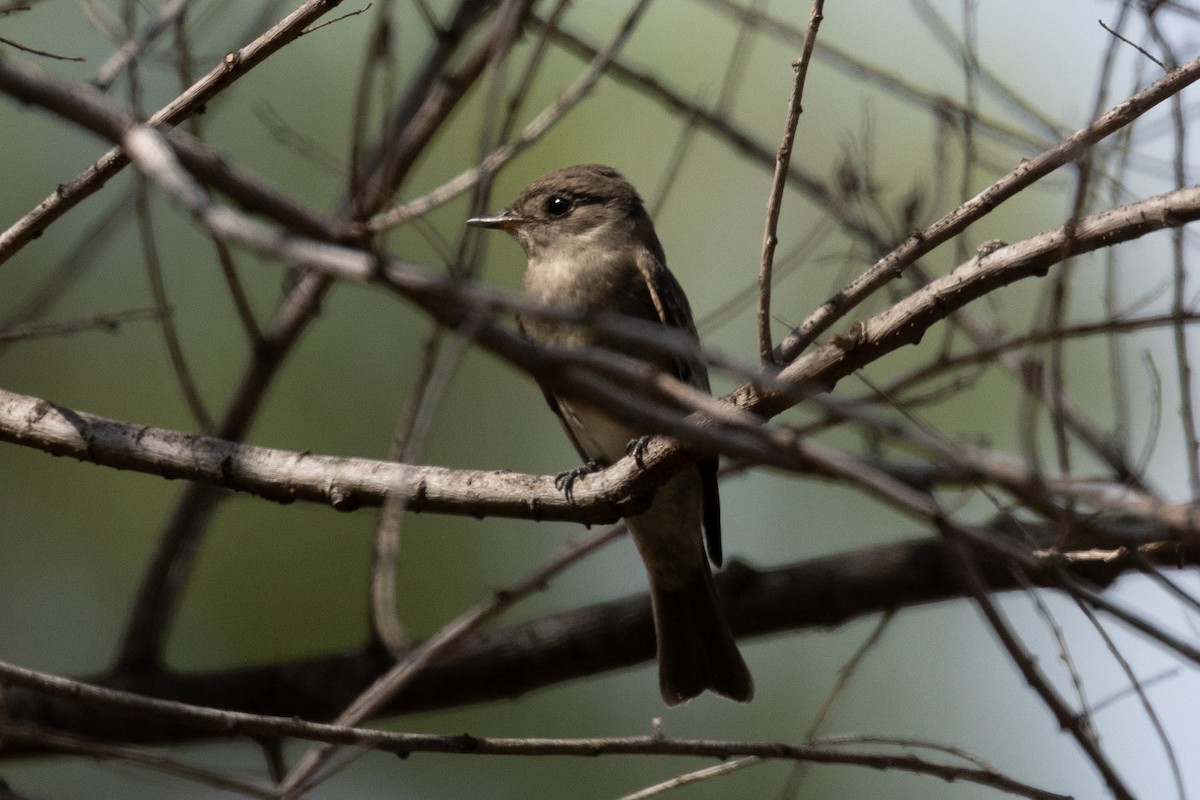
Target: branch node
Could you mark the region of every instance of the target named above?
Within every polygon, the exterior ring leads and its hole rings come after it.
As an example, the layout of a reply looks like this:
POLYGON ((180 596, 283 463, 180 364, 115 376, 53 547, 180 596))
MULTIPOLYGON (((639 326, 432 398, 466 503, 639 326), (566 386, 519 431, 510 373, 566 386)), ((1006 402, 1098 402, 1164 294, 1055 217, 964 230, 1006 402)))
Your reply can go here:
POLYGON ((360 505, 358 497, 355 493, 351 491, 339 484, 332 483, 327 491, 327 495, 332 508, 340 512, 344 512, 356 510, 360 505))

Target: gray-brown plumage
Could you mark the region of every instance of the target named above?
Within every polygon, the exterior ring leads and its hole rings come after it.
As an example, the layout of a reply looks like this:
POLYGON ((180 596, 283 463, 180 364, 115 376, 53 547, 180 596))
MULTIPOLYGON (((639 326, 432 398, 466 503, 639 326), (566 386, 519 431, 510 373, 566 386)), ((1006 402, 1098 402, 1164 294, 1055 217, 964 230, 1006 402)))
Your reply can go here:
MULTIPOLYGON (((598 165, 581 165, 557 170, 531 183, 508 209, 496 215, 468 220, 470 224, 504 230, 516 239, 528 257, 522 296, 536 303, 582 311, 614 311, 697 335, 686 295, 666 265, 664 253, 642 201, 633 186, 612 168, 598 165)), ((738 701, 750 701, 754 685, 719 607, 715 587, 705 554, 705 538, 714 563, 721 562, 719 501, 715 458, 707 458, 663 484, 646 512, 626 520, 648 572, 657 639, 661 694, 668 706, 684 702, 708 689, 738 701)), ((629 442, 646 433, 584 401, 546 394, 582 458, 604 466, 625 456, 629 442)), ((702 361, 646 353, 630 344, 608 340, 589 327, 549 321, 531 315, 517 319, 521 332, 532 341, 558 347, 604 346, 652 363, 685 382, 709 392, 707 369, 702 361)))

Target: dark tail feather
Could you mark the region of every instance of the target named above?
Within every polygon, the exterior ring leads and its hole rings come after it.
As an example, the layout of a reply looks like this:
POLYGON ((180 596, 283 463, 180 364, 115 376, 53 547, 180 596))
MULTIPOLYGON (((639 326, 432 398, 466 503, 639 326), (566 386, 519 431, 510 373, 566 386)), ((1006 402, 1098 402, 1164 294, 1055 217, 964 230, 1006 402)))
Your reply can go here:
POLYGON ((738 702, 750 702, 754 693, 753 681, 720 609, 712 576, 706 563, 701 562, 692 579, 679 589, 665 590, 652 584, 651 589, 657 640, 661 692, 666 705, 673 706, 688 701, 707 689, 738 702))

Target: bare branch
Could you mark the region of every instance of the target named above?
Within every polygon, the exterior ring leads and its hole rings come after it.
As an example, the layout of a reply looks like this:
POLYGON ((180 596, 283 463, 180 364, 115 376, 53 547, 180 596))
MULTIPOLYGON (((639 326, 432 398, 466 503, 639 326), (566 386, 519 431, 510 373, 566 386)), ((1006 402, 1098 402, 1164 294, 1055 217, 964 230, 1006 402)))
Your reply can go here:
POLYGON ((794 80, 787 110, 783 138, 778 150, 771 190, 768 200, 758 284, 759 298, 757 316, 759 351, 760 360, 765 364, 774 364, 772 337, 770 331, 770 303, 774 254, 778 239, 777 235, 778 223, 795 134, 802 108, 803 89, 819 26, 823 18, 823 0, 814 0, 810 13, 808 26, 801 54, 793 64, 794 80))
MULTIPOLYGON (((247 735, 293 736, 340 744, 359 744, 361 739, 304 735, 310 724, 296 720, 333 719, 371 683, 396 665, 390 653, 370 647, 358 651, 252 668, 190 673, 156 672, 117 673, 94 681, 91 686, 10 665, 0 666, 9 723, 18 724, 52 719, 58 728, 112 741, 157 743, 179 740, 247 735), (245 728, 243 714, 216 711, 198 715, 165 699, 282 718, 288 727, 245 728), (95 708, 107 708, 115 713, 95 714, 95 708)), ((538 688, 643 662, 653 657, 653 632, 647 595, 641 594, 499 628, 473 632, 451 652, 418 675, 409 688, 377 713, 396 715, 515 696, 538 688)), ((874 548, 762 571, 735 562, 716 578, 734 633, 742 637, 808 628, 828 628, 870 614, 965 597, 965 590, 945 540, 927 539, 874 548)), ((1055 587, 1074 574, 1095 586, 1107 586, 1139 563, 1134 551, 1096 552, 1082 551, 1045 556, 1027 578, 1033 585, 1055 587)), ((1022 588, 1007 559, 977 553, 977 563, 991 592, 1022 588)), ((1143 552, 1168 568, 1200 563, 1200 548, 1146 547, 1143 552)), ((1022 533, 1049 544, 1057 535, 1052 528, 1025 525, 1022 533)), ((18 758, 22 751, 12 747, 0 755, 18 758)), ((991 534, 997 538, 1010 536, 1003 525, 991 534)))
MULTIPOLYGON (((222 62, 190 88, 149 118, 146 123, 153 125, 175 125, 202 108, 213 97, 297 37, 307 25, 340 4, 341 0, 307 0, 299 8, 250 44, 225 56, 222 62)), ((32 239, 42 234, 47 227, 80 202, 100 189, 109 178, 129 163, 118 149, 112 149, 77 178, 60 186, 34 209, 0 234, 0 264, 5 262, 32 239)))
POLYGON ((1150 109, 1174 96, 1184 88, 1200 78, 1200 58, 1170 73, 1117 106, 1055 147, 1032 159, 1023 160, 1017 168, 938 221, 911 236, 838 294, 835 299, 827 301, 778 346, 777 360, 780 364, 790 362, 822 332, 924 254, 962 232, 971 224, 1020 191, 1075 158, 1086 149, 1129 124, 1150 109))

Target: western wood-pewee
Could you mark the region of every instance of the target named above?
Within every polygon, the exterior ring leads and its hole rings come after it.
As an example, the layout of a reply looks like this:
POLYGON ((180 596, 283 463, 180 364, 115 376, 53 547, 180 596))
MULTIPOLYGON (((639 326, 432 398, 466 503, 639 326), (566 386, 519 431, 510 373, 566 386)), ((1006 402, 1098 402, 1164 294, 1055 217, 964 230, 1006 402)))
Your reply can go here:
MULTIPOLYGON (((534 303, 584 312, 611 311, 678 329, 697 337, 687 297, 666 265, 664 253, 643 203, 633 186, 615 169, 598 165, 580 165, 557 170, 531 183, 509 208, 495 215, 467 220, 469 224, 503 230, 515 238, 529 258, 523 284, 523 297, 534 303)), ((705 552, 703 526, 714 563, 720 564, 720 520, 716 457, 707 457, 659 486, 648 510, 626 520, 648 573, 656 633, 661 693, 668 706, 685 702, 708 689, 739 702, 752 699, 753 682, 721 612, 705 552)), ((645 431, 583 399, 545 394, 582 458, 599 466, 618 461, 645 431)), ((607 337, 585 325, 556 322, 529 315, 517 319, 520 332, 532 342, 558 347, 602 346, 650 363, 690 385, 710 391, 706 366, 701 360, 672 357, 607 337)))

